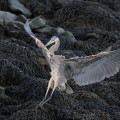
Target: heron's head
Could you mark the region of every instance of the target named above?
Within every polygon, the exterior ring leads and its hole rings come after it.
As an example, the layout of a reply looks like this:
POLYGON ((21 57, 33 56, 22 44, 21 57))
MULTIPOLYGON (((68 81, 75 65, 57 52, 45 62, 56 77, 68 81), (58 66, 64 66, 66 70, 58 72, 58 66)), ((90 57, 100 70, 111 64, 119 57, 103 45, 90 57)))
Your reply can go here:
POLYGON ((60 39, 56 36, 53 36, 50 40, 45 46, 46 47, 53 43, 54 43, 58 40, 60 39))

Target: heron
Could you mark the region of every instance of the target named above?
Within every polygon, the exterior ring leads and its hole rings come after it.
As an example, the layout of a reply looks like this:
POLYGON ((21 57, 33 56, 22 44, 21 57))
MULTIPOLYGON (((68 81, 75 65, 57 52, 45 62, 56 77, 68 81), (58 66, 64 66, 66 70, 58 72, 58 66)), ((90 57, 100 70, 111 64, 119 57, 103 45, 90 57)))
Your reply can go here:
POLYGON ((120 49, 115 50, 111 51, 111 46, 110 48, 100 52, 98 54, 82 57, 71 57, 68 59, 65 58, 65 56, 59 55, 55 55, 55 53, 58 49, 60 45, 60 40, 57 36, 53 36, 47 44, 45 45, 33 34, 29 26, 29 22, 27 20, 24 26, 24 27, 26 31, 35 41, 37 45, 42 51, 48 63, 51 70, 50 75, 51 73, 51 77, 48 83, 48 87, 47 88, 46 93, 43 99, 40 103, 37 108, 44 105, 44 104, 50 100, 55 90, 62 91, 64 91, 69 94, 72 94, 73 92, 72 88, 71 88, 67 82, 69 81, 67 80, 74 80, 76 84, 80 85, 81 86, 87 85, 102 81, 103 80, 112 76, 118 72, 120 68, 120 49), (49 97, 47 98, 48 93, 50 88, 52 89, 52 91, 49 97), (55 44, 48 49, 47 47, 52 44, 53 43, 55 44))

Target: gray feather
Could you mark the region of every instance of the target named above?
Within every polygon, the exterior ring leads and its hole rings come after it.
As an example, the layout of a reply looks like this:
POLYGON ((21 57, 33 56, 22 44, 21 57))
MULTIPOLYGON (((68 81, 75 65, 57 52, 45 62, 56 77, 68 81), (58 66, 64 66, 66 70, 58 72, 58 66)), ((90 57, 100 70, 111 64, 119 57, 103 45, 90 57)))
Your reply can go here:
POLYGON ((112 48, 112 46, 109 47, 102 51, 103 52, 109 52, 112 48))
POLYGON ((29 26, 29 24, 28 20, 27 20, 24 26, 24 28, 29 35, 35 37, 36 37, 32 32, 29 26))
POLYGON ((73 77, 74 81, 75 79, 76 84, 80 85, 83 86, 81 85, 86 85, 102 81, 103 80, 106 78, 110 78, 108 77, 112 76, 118 72, 120 68, 120 49, 119 49, 115 51, 102 52, 96 55, 94 55, 83 57, 79 57, 68 59, 66 59, 66 65, 67 63, 72 64, 72 67, 71 68, 74 74, 73 77))

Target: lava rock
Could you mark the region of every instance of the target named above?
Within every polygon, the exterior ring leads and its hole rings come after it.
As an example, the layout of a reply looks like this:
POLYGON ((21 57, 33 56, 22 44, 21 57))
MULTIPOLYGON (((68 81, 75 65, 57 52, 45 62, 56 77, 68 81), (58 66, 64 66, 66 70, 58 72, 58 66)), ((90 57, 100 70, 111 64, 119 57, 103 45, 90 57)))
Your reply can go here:
POLYGON ((18 16, 9 12, 1 11, 0 12, 0 20, 6 20, 7 22, 12 21, 14 21, 17 17, 18 16))
MULTIPOLYGON (((18 29, 24 29, 24 23, 23 23, 19 21, 12 21, 14 22, 10 22, 6 23, 6 25, 11 26, 18 29)), ((17 32, 17 31, 16 30, 16 32, 17 32)))
POLYGON ((60 35, 66 32, 65 31, 63 28, 57 27, 56 30, 58 35, 60 35))
POLYGON ((89 33, 85 36, 88 38, 96 38, 96 39, 100 37, 95 33, 89 33))
POLYGON ((52 27, 48 25, 44 26, 46 27, 36 29, 35 31, 38 32, 47 34, 51 35, 52 33, 52 27))
POLYGON ((17 0, 8 0, 10 7, 9 5, 10 9, 11 10, 15 12, 20 12, 27 16, 30 16, 31 15, 31 11, 30 13, 29 9, 25 8, 23 4, 22 4, 17 0))
POLYGON ((37 4, 37 5, 33 7, 32 12, 32 16, 37 17, 38 16, 42 16, 40 15, 45 16, 49 16, 51 13, 52 12, 50 8, 42 4, 37 4))
POLYGON ((46 20, 43 19, 38 16, 38 17, 33 18, 30 23, 30 25, 31 29, 35 29, 44 27, 46 24, 46 20))
POLYGON ((17 38, 19 36, 19 32, 14 30, 15 31, 10 31, 8 32, 8 36, 11 37, 17 38))
POLYGON ((0 10, 4 11, 8 11, 9 9, 8 4, 8 0, 0 0, 0 10))
POLYGON ((63 35, 68 38, 71 42, 74 42, 72 43, 76 42, 76 40, 73 34, 69 31, 65 31, 63 35))
POLYGON ((56 35, 54 34, 61 35, 66 32, 65 31, 63 28, 57 27, 59 28, 52 27, 48 25, 44 26, 46 27, 36 29, 35 31, 38 32, 50 35, 56 35))
POLYGON ((16 21, 19 21, 24 23, 28 20, 27 19, 24 15, 19 15, 16 19, 16 21))
POLYGON ((19 0, 20 3, 24 4, 24 5, 28 3, 28 0, 19 0))

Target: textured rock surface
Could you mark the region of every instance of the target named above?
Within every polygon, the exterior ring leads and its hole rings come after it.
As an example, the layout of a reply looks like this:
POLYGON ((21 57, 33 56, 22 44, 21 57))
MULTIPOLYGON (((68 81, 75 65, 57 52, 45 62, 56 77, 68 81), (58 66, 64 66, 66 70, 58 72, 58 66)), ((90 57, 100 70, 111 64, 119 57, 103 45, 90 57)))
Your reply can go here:
POLYGON ((11 12, 0 11, 0 20, 13 21, 16 19, 17 15, 10 13, 11 12))
POLYGON ((38 16, 39 17, 35 17, 35 18, 31 20, 30 25, 31 29, 36 29, 42 27, 44 27, 46 25, 46 21, 38 16))
POLYGON ((20 21, 24 23, 26 22, 27 18, 23 15, 19 15, 16 19, 16 21, 20 21))
MULTIPOLYGON (((63 92, 55 92, 51 100, 47 103, 41 108, 39 108, 37 113, 35 113, 34 109, 38 103, 42 100, 45 94, 47 86, 48 81, 50 77, 50 70, 41 52, 35 44, 33 39, 28 35, 22 27, 15 27, 19 20, 23 24, 26 20, 26 19, 23 15, 22 18, 17 17, 17 22, 13 20, 7 24, 5 22, 0 22, 0 86, 3 86, 5 90, 5 94, 0 94, 0 120, 74 120, 78 119, 83 120, 120 120, 120 72, 115 75, 114 76, 99 83, 81 87, 76 85, 73 80, 69 81, 70 86, 73 88, 74 92, 71 96, 63 92)), ((103 0, 73 0, 73 3, 65 5, 59 3, 55 0, 19 0, 24 6, 32 12, 32 16, 26 18, 34 20, 33 19, 38 16, 45 19, 46 23, 45 27, 38 29, 42 31, 35 32, 38 30, 33 31, 38 38, 45 44, 46 44, 53 35, 57 35, 61 41, 61 45, 59 49, 55 54, 61 54, 66 56, 66 58, 77 56, 82 56, 94 54, 112 45, 114 49, 120 48, 120 13, 119 0, 111 0, 107 1, 103 0), (71 35, 74 40, 71 40, 71 35)), ((9 11, 7 0, 0 0, 0 10, 12 12, 9 11)), ((16 12, 12 11, 17 16, 23 13, 16 12)), ((1 16, 0 19, 4 19, 1 16)))
POLYGON ((20 12, 27 16, 30 16, 31 14, 29 9, 25 8, 23 4, 22 4, 17 0, 8 0, 8 2, 10 6, 9 5, 10 9, 11 10, 15 12, 20 12))

